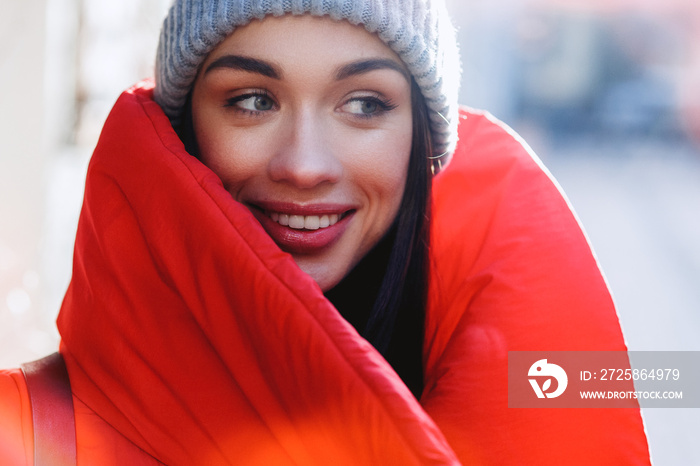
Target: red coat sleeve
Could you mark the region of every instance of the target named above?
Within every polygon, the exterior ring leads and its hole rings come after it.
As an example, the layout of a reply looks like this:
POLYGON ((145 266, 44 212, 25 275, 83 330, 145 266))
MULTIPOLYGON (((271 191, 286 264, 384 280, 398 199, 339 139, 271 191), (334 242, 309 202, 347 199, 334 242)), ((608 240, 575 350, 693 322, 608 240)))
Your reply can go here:
POLYGON ((639 409, 508 409, 507 351, 533 351, 626 350, 616 311, 597 262, 570 206, 540 162, 513 132, 485 114, 463 113, 460 125, 460 145, 449 167, 435 179, 433 212, 431 297, 426 328, 426 388, 422 402, 464 464, 610 465, 649 464, 649 454, 639 409))

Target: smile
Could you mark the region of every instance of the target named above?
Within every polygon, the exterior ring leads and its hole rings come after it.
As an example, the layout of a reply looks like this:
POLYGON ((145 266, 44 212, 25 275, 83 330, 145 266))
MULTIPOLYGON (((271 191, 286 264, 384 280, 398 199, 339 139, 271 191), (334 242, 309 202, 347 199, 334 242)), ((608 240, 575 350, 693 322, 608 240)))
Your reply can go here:
POLYGON ((293 229, 300 230, 317 230, 327 228, 336 224, 342 216, 342 214, 306 215, 292 215, 276 212, 266 212, 270 219, 282 226, 286 226, 293 229))
POLYGON ((344 234, 357 212, 357 206, 350 204, 322 204, 302 205, 283 202, 256 202, 247 204, 250 210, 258 220, 269 236, 286 252, 294 254, 316 254, 325 251, 339 240, 344 234))

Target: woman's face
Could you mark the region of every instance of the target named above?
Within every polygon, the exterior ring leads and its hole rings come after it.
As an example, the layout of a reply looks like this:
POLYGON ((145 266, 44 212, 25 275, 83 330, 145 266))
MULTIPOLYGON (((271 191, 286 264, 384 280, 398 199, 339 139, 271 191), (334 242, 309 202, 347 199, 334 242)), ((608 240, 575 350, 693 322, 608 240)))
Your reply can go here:
POLYGON ((412 121, 410 76, 402 62, 382 41, 362 28, 327 18, 289 16, 269 17, 238 29, 218 46, 207 58, 195 82, 192 100, 193 123, 202 161, 216 173, 234 198, 248 207, 274 241, 326 291, 335 286, 386 233, 395 219, 405 188, 412 135, 412 121))

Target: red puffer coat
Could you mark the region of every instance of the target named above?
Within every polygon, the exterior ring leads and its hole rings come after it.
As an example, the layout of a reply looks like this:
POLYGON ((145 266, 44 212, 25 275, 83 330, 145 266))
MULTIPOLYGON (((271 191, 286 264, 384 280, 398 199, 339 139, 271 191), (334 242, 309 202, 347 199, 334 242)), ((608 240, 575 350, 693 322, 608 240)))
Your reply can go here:
MULTIPOLYGON (((216 175, 187 153, 159 106, 152 99, 152 84, 144 83, 123 94, 110 115, 91 162, 76 242, 73 277, 57 320, 75 404, 79 464, 119 465, 182 464, 478 464, 557 465, 650 464, 639 409, 511 409, 507 403, 507 352, 515 350, 625 350, 624 342, 613 303, 588 244, 566 200, 532 154, 516 136, 486 114, 464 111, 461 116, 459 146, 450 166, 434 180, 430 298, 424 347, 425 391, 418 402, 381 356, 338 314, 319 289, 265 233, 245 207, 232 200, 216 175)), ((19 371, 0 371, 0 463, 32 464, 32 428, 26 386, 19 371)))

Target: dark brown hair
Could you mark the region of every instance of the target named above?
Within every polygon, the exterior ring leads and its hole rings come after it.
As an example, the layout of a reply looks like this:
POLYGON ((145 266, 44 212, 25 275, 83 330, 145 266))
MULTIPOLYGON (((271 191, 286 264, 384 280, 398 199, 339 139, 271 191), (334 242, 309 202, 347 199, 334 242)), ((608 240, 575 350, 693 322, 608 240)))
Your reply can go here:
POLYGON ((431 135, 427 108, 423 97, 416 83, 412 79, 413 136, 406 187, 395 225, 395 237, 383 281, 365 329, 362 333, 387 359, 418 398, 422 389, 422 353, 425 313, 427 302, 430 210, 431 177, 429 158, 432 154, 431 135))

